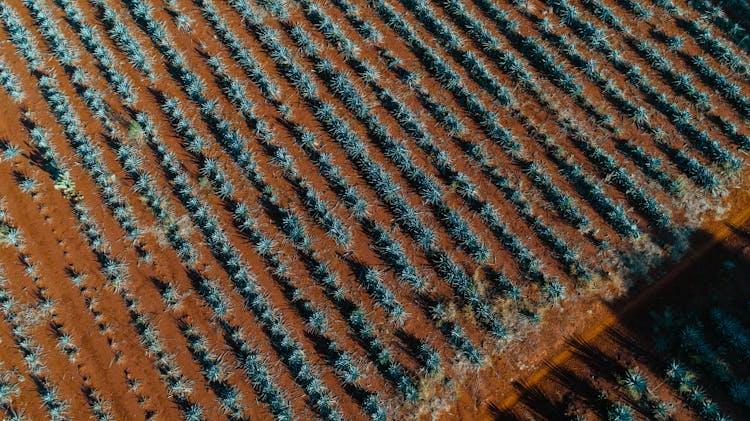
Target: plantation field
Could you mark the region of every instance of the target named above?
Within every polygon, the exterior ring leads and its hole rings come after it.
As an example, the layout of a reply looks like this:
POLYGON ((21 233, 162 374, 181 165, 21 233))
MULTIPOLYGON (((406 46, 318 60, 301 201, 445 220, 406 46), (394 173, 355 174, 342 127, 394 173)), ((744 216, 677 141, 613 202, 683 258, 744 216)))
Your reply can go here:
POLYGON ((684 257, 699 226, 720 216, 746 184, 745 160, 750 144, 750 6, 743 0, 714 4, 704 0, 525 0, 329 0, 0 0, 0 199, 0 406, 8 419, 441 419, 465 404, 478 410, 537 367, 548 353, 615 300, 623 302, 684 257))

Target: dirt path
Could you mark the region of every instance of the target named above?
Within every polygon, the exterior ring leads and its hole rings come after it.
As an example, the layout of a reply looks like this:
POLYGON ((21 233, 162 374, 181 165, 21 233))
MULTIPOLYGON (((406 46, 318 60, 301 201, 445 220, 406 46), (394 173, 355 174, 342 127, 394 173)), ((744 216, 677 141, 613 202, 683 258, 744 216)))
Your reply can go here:
MULTIPOLYGON (((611 311, 601 314, 598 323, 576 336, 587 342, 593 340, 608 328, 625 318, 644 304, 652 297, 658 294, 673 283, 681 274, 693 264, 694 260, 708 252, 719 244, 733 232, 733 227, 744 225, 750 218, 750 196, 748 192, 739 191, 734 198, 732 209, 726 218, 713 222, 704 227, 703 232, 709 236, 699 247, 693 249, 686 258, 673 268, 664 276, 656 281, 649 287, 641 291, 616 312, 611 311)), ((566 345, 545 362, 538 370, 524 380, 524 385, 530 387, 540 382, 554 368, 562 365, 574 356, 572 346, 566 345)), ((517 390, 509 394, 502 399, 494 402, 488 402, 488 406, 492 405, 501 411, 511 409, 519 400, 522 396, 517 390)))

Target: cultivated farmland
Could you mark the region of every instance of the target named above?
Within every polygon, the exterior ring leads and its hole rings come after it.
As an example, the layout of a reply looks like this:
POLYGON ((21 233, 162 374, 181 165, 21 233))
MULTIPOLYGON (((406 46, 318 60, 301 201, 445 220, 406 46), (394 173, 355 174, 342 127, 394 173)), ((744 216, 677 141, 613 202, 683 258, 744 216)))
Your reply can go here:
POLYGON ((746 1, 667 0, 0 0, 0 288, 0 406, 6 419, 424 419, 448 417, 456 406, 479 408, 499 390, 525 375, 570 334, 591 321, 604 304, 649 284, 688 253, 693 232, 739 201, 750 142, 750 7, 746 1))

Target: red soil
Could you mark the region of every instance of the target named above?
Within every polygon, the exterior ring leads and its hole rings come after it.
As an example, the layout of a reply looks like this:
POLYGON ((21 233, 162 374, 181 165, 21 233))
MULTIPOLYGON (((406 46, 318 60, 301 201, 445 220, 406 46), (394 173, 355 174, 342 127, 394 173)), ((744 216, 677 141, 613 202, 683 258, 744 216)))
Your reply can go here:
MULTIPOLYGON (((427 296, 456 306, 452 314, 474 344, 489 355, 484 368, 475 369, 457 355, 414 293, 402 285, 371 247, 368 237, 280 121, 280 111, 262 97, 218 39, 196 5, 189 0, 176 1, 174 8, 192 19, 192 31, 184 32, 177 28, 168 8, 154 1, 153 17, 163 25, 191 69, 206 82, 205 97, 216 100, 223 117, 249 141, 248 146, 282 206, 295 210, 305 224, 312 251, 338 275, 349 299, 364 308, 392 357, 422 383, 420 400, 405 405, 392 384, 378 371, 361 343, 322 286, 313 282, 300 253, 260 205, 261 194, 214 140, 198 110, 169 72, 164 59, 121 2, 108 2, 154 62, 155 82, 145 79, 116 48, 89 1, 77 1, 87 23, 96 26, 105 44, 116 56, 116 68, 133 81, 139 99, 130 108, 120 103, 59 7, 48 4, 69 44, 81 54, 77 65, 90 76, 86 84, 104 93, 112 122, 127 134, 133 111, 145 111, 155 119, 161 138, 182 163, 201 199, 215 216, 347 419, 366 419, 358 400, 340 383, 333 366, 317 349, 303 318, 274 279, 273 270, 234 225, 226 203, 202 180, 200 165, 175 133, 151 90, 179 99, 192 127, 213 144, 204 154, 216 159, 236 188, 234 198, 246 202, 264 234, 275 241, 289 273, 306 297, 328 315, 331 338, 355 357, 365 376, 358 383, 364 390, 377 393, 392 417, 473 419, 490 415, 489 404, 513 391, 513 383, 538 369, 551 352, 565 346, 565 339, 608 314, 610 302, 630 280, 621 280, 617 254, 655 249, 651 235, 635 244, 620 237, 569 183, 525 129, 487 94, 400 2, 393 2, 425 42, 446 59, 486 106, 500 115, 498 120, 524 147, 524 159, 535 160, 550 175, 553 182, 572 196, 590 220, 596 238, 606 239, 613 251, 599 250, 588 235, 563 221, 505 152, 484 137, 482 130, 436 78, 424 71, 417 57, 365 2, 359 2, 361 16, 384 34, 379 42, 364 41, 337 8, 323 1, 320 6, 359 47, 359 54, 379 70, 379 81, 420 117, 433 139, 450 157, 457 171, 464 172, 513 232, 535 254, 548 277, 566 285, 568 298, 555 305, 546 305, 538 286, 525 278, 512 255, 381 105, 366 85, 296 6, 290 5, 290 21, 303 26, 321 47, 322 56, 347 73, 390 135, 407 145, 413 161, 442 186, 446 204, 462 216, 491 251, 491 260, 480 265, 459 249, 433 213, 384 152, 368 143, 370 157, 390 173, 407 201, 436 234, 436 243, 474 278, 481 290, 490 290, 489 269, 507 274, 521 288, 523 299, 517 304, 501 297, 488 298, 515 336, 508 342, 494 343, 393 217, 238 17, 223 0, 216 5, 227 25, 255 55, 263 69, 279 87, 279 96, 291 106, 291 122, 305 126, 369 205, 369 215, 402 244, 409 260, 429 282, 427 296), (255 135, 221 92, 200 53, 201 49, 223 57, 227 73, 245 84, 256 114, 266 120, 275 132, 274 142, 286 148, 301 173, 353 233, 350 244, 341 247, 304 211, 304 205, 294 187, 254 138, 255 135), (477 163, 467 158, 459 145, 461 139, 482 145, 492 165, 507 173, 532 206, 533 212, 576 250, 599 274, 590 287, 579 288, 526 222, 486 177, 477 163), (378 48, 390 48, 405 68, 422 74, 421 86, 460 117, 468 130, 455 138, 428 115, 414 92, 399 80, 378 57, 378 48), (389 323, 387 314, 357 281, 345 257, 382 270, 384 282, 410 315, 402 327, 389 323), (435 346, 444 361, 436 378, 422 378, 420 366, 402 332, 435 346), (542 319, 536 324, 518 313, 532 308, 542 319)), ((187 270, 196 269, 222 291, 231 308, 225 318, 245 333, 283 392, 297 418, 310 419, 317 415, 304 390, 278 356, 267 331, 258 323, 172 189, 154 152, 137 137, 120 140, 137 148, 143 157, 142 167, 149 173, 199 256, 194 265, 183 264, 166 240, 163 227, 134 188, 103 133, 106 127, 91 114, 63 68, 51 54, 21 1, 9 1, 32 32, 45 58, 44 73, 54 76, 79 116, 84 130, 104 152, 102 158, 131 207, 139 228, 146 232, 138 241, 152 256, 151 263, 142 260, 107 206, 91 176, 79 165, 79 161, 38 89, 38 83, 10 42, 0 44, 0 53, 20 80, 26 98, 19 105, 1 92, 0 138, 23 149, 23 156, 0 162, 0 197, 5 199, 9 220, 24 232, 24 248, 0 247, 0 257, 14 296, 21 304, 35 303, 41 286, 56 304, 54 312, 31 333, 43 348, 50 383, 58 386, 74 420, 89 416, 91 410, 82 391, 84 385, 100 390, 115 419, 176 419, 182 415, 156 367, 156 358, 140 342, 122 296, 107 285, 69 203, 35 161, 23 117, 47 130, 60 156, 69 164, 75 187, 110 243, 110 254, 125 261, 130 274, 128 288, 137 298, 139 311, 150 316, 175 364, 193 384, 191 402, 201 405, 208 420, 223 417, 217 397, 189 350, 179 322, 190 322, 204 333, 213 353, 230 369, 227 381, 243 394, 244 415, 253 419, 273 418, 239 365, 211 310, 195 290, 187 270), (58 348, 55 333, 47 326, 55 321, 81 351, 71 362, 58 348), (189 293, 178 308, 166 307, 159 285, 169 284, 178 291, 189 293), (20 190, 14 172, 32 176, 39 184, 33 196, 20 190), (38 286, 23 273, 19 252, 28 256, 39 272, 38 286), (70 282, 66 269, 88 274, 81 288, 70 282)), ((593 176, 602 176, 586 154, 574 146, 555 118, 573 116, 581 128, 621 165, 650 196, 670 209, 676 226, 698 226, 699 206, 708 200, 687 181, 684 197, 670 197, 614 146, 621 138, 630 140, 664 161, 669 174, 681 177, 647 135, 618 113, 589 81, 557 52, 553 54, 584 86, 584 97, 613 116, 621 132, 615 136, 595 124, 538 70, 527 65, 556 110, 546 109, 528 93, 515 89, 517 83, 484 57, 487 69, 502 84, 512 89, 520 112, 569 152, 569 159, 593 176)), ((6 322, 0 322, 0 370, 27 370, 6 322)), ((623 57, 642 65, 657 87, 682 107, 689 108, 616 33, 607 31, 612 44, 623 50, 623 57)), ((315 75, 321 99, 336 105, 338 113, 364 141, 369 142, 365 125, 315 75)), ((48 416, 29 377, 21 382, 22 395, 13 401, 31 420, 48 416)), ((281 39, 301 64, 313 76, 313 65, 299 54, 280 23, 263 13, 264 22, 281 33, 281 39)), ((671 33, 681 32, 666 16, 634 25, 636 36, 648 37, 651 24, 671 33)), ((649 106, 603 58, 599 63, 635 104, 649 106)), ((718 94, 712 113, 740 122, 740 132, 750 134, 741 117, 718 94)), ((530 20, 506 3, 500 4, 526 36, 536 34, 530 20)), ((736 148, 707 119, 694 122, 736 153, 736 148)), ((688 150, 683 138, 674 133, 668 121, 654 112, 651 121, 688 150)), ((495 26, 467 1, 467 9, 498 39, 506 41, 495 26)), ((602 180, 603 191, 618 204, 628 204, 624 194, 602 180)), ((646 218, 625 206, 644 233, 651 233, 646 218)), ((537 1, 527 11, 538 16, 549 15, 537 1)), ((597 343, 610 354, 617 347, 604 339, 597 343)), ((451 18, 435 3, 435 14, 447 23, 451 18)), ((690 54, 702 53, 689 39, 684 50, 690 54)), ((747 82, 728 74, 748 94, 747 82)), ((682 69, 684 64, 675 53, 668 56, 682 69)), ((581 46, 586 58, 597 56, 581 46)), ((712 90, 700 81, 697 84, 704 91, 712 90)), ((711 66, 724 68, 711 58, 711 66)))

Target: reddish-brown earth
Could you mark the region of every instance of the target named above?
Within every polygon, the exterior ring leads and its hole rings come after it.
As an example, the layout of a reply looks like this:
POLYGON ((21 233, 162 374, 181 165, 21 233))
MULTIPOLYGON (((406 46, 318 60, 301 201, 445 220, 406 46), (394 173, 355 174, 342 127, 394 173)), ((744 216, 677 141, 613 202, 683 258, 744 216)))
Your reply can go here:
MULTIPOLYGON (((407 232, 396 223, 396 217, 316 117, 314 107, 307 103, 227 1, 215 0, 222 21, 255 57, 261 70, 278 86, 277 99, 290 107, 288 113, 266 98, 247 76, 201 12, 199 0, 145 1, 189 69, 206 83, 202 96, 216 101, 218 113, 243 136, 268 186, 261 192, 220 144, 165 59, 128 8, 129 1, 105 1, 154 63, 151 81, 129 62, 109 35, 94 1, 72 0, 114 56, 113 67, 131 80, 138 99, 126 106, 107 83, 99 62, 88 52, 57 1, 41 1, 80 60, 74 64, 88 76, 82 83, 103 93, 109 123, 118 131, 118 139, 107 139, 107 128, 78 93, 70 69, 56 59, 24 1, 5 1, 32 35, 43 59, 42 69, 33 73, 10 39, 6 25, 0 32, 2 61, 18 79, 25 98, 17 102, 1 91, 0 139, 21 150, 20 156, 0 160, 0 193, 6 213, 0 223, 22 230, 24 244, 0 246, 0 261, 15 308, 28 309, 31 327, 24 332, 40 346, 45 378, 67 405, 66 416, 83 420, 96 412, 85 391, 95 388, 114 419, 176 419, 186 416, 186 404, 172 394, 161 360, 146 349, 125 296, 135 296, 137 313, 148 317, 169 361, 193 385, 186 402, 201 408, 204 419, 227 419, 216 385, 208 380, 181 327, 193 324, 223 367, 222 381, 242 394, 240 419, 273 419, 256 383, 245 374, 221 323, 242 328, 243 336, 258 354, 297 420, 322 416, 289 364, 284 361, 270 331, 251 310, 163 170, 156 152, 133 123, 137 112, 150 114, 162 142, 174 153, 201 203, 213 214, 263 295, 347 420, 368 418, 358 390, 376 394, 389 419, 478 419, 536 410, 517 385, 538 385, 555 409, 564 394, 550 381, 544 360, 584 376, 597 373, 571 356, 567 342, 578 334, 625 366, 650 360, 608 337, 609 328, 626 336, 643 334, 643 326, 631 322, 632 313, 677 298, 674 289, 699 284, 697 274, 684 280, 674 272, 691 266, 701 250, 721 238, 724 217, 739 225, 748 208, 744 167, 728 175, 702 155, 602 55, 591 50, 539 0, 517 9, 509 2, 496 2, 523 35, 539 37, 534 20, 546 15, 555 25, 555 33, 568 35, 585 59, 596 59, 603 73, 635 104, 647 108, 653 126, 663 130, 670 143, 717 173, 723 187, 713 196, 690 181, 651 140, 549 42, 542 42, 553 58, 583 86, 581 97, 614 119, 615 132, 601 126, 518 51, 472 1, 462 2, 503 48, 519 57, 546 97, 545 104, 526 91, 457 27, 439 2, 428 2, 434 13, 464 40, 461 47, 481 58, 488 73, 513 94, 516 109, 533 130, 485 91, 407 7, 410 2, 390 1, 423 42, 445 59, 467 87, 524 148, 514 156, 492 141, 456 98, 366 1, 355 1, 361 18, 383 34, 379 40, 365 40, 333 1, 316 3, 356 46, 357 59, 367 60, 378 72, 377 82, 412 111, 454 167, 476 186, 477 198, 492 206, 513 235, 532 253, 548 281, 557 281, 565 287, 565 298, 551 304, 543 295, 543 286, 527 278, 515 252, 499 239, 410 135, 380 103, 374 91, 308 18, 296 0, 276 4, 289 10, 288 21, 303 28, 320 47, 320 55, 349 77, 388 134, 405 145, 413 162, 441 188, 445 205, 458 213, 489 251, 489 259, 480 263, 461 248, 394 162, 370 137, 366 126, 314 72, 314 63, 299 52, 284 24, 262 6, 275 2, 249 0, 264 24, 276 31, 283 46, 316 83, 318 99, 330 103, 366 145, 370 158, 389 173, 404 199, 435 234, 434 244, 459 265, 509 332, 505 339, 495 340, 407 232), (367 203, 369 220, 378 222, 402 247, 409 262, 429 284, 423 296, 447 304, 446 319, 456 323, 484 356, 481 367, 472 364, 451 344, 430 312, 429 303, 404 284, 373 248, 372 239, 299 144, 284 120, 316 135, 317 143, 367 203), (275 144, 286 148, 300 174, 351 232, 350 243, 339 246, 308 213, 291 177, 282 170, 219 87, 203 53, 221 57, 227 75, 243 83, 255 115, 269 124, 275 144), (103 152, 99 158, 113 174, 109 182, 118 188, 143 235, 132 241, 106 203, 101 189, 82 163, 38 87, 41 75, 53 77, 79 117, 81 129, 103 152), (671 213, 671 227, 695 231, 685 262, 668 261, 672 248, 642 214, 568 135, 558 119, 570 117, 589 139, 615 160, 642 190, 671 213), (406 402, 346 319, 347 315, 305 266, 305 256, 314 256, 336 274, 346 299, 362 308, 380 340, 418 388, 419 396, 406 402), (467 143, 481 146, 489 167, 504 175, 530 206, 530 212, 568 244, 593 275, 589 284, 574 280, 540 237, 464 148, 467 143), (564 161, 580 166, 613 202, 622 206, 644 235, 636 241, 622 237, 569 182, 544 147, 532 138, 536 130, 564 149, 564 161), (296 301, 232 217, 233 201, 246 202, 259 230, 273 241, 294 287, 327 316, 329 327, 323 339, 310 331, 296 301), (183 262, 167 239, 164 222, 154 214, 117 157, 116 142, 132 146, 141 157, 141 170, 150 173, 169 215, 198 254, 194 263, 183 262), (108 244, 107 253, 123 262, 129 274, 125 293, 110 286, 72 208, 76 201, 86 206, 108 244), (536 187, 521 162, 535 162, 591 222, 584 230, 569 224, 536 187), (394 323, 374 296, 355 278, 350 260, 380 270, 382 281, 408 313, 402 325, 394 323), (75 198, 60 191, 29 137, 30 127, 44 128, 75 185, 75 198), (187 149, 161 108, 160 95, 177 98, 196 132, 211 144, 199 155, 187 149), (667 192, 616 146, 627 139, 663 163, 664 172, 683 184, 679 195, 667 192), (293 243, 264 204, 269 190, 278 197, 277 205, 293 210, 303 223, 311 245, 307 251, 293 243), (351 355, 363 374, 353 385, 342 380, 321 348, 331 339, 351 355), (432 117, 418 96, 424 92, 458 116, 467 129, 454 135, 432 117), (202 157, 215 159, 235 188, 230 198, 219 197, 202 171, 202 157), (208 279, 228 305, 228 312, 218 317, 197 289, 196 273, 208 279), (435 348, 442 361, 436 374, 428 375, 415 352, 412 339, 435 348), (386 49, 400 60, 400 66, 421 76, 416 86, 405 84, 378 53, 386 49), (518 302, 502 295, 489 273, 504 273, 521 292, 518 302), (58 344, 60 333, 68 334, 79 351, 72 360, 58 344), (167 284, 183 296, 179 306, 170 306, 162 295, 167 284), (178 28, 177 16, 191 18, 190 31, 178 28), (25 192, 19 180, 32 177, 38 184, 25 192), (44 299, 55 303, 51 312, 37 309, 44 299), (86 274, 80 286, 73 283, 70 272, 86 274), (655 263, 646 281, 636 272, 655 263), (628 265, 621 256, 635 256, 628 265)), ((712 111, 702 112, 681 96, 625 42, 623 35, 607 28, 606 37, 624 58, 639 65, 659 92, 697 117, 691 122, 743 160, 746 154, 711 122, 714 115, 734 122, 742 135, 750 135, 746 118, 694 74, 696 88, 711 93, 712 111)), ((652 27, 685 38, 684 48, 666 55, 679 70, 692 73, 683 56, 701 55, 749 97, 748 77, 733 73, 706 52, 662 10, 653 6, 654 16, 639 22, 614 1, 606 4, 631 25, 634 38, 647 38, 667 52, 651 35, 652 27)), ((21 373, 20 392, 2 408, 9 417, 15 410, 34 420, 50 417, 8 320, 0 321, 0 373, 21 373)), ((747 64, 747 55, 714 27, 713 33, 747 64)), ((703 254, 740 245, 736 234, 703 254)), ((582 18, 605 27, 576 0, 582 18)), ((659 388, 660 397, 677 402, 675 394, 659 388)), ((699 18, 682 0, 678 2, 690 18, 699 18)), ((611 391, 617 386, 603 380, 595 386, 611 391)))

